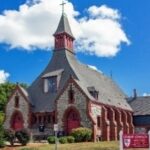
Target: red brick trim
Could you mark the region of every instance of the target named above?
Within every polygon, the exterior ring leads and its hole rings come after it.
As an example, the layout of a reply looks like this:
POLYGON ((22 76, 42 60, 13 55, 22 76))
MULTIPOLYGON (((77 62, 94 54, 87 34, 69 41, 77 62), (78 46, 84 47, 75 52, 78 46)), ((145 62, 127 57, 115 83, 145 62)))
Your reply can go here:
MULTIPOLYGON (((9 103, 16 92, 16 91, 20 92, 20 93, 28 104, 28 113, 29 111, 28 115, 28 119, 27 123, 28 121, 28 126, 30 126, 30 122, 31 110, 31 106, 30 108, 31 104, 28 99, 24 94, 22 91, 22 90, 18 84, 17 84, 15 88, 12 92, 9 98, 8 99, 7 103, 4 110, 5 114, 6 114, 6 110, 8 103, 9 103)), ((4 117, 4 123, 6 120, 6 115, 4 117)))
POLYGON ((24 129, 24 120, 23 116, 21 112, 17 110, 15 110, 12 114, 10 120, 10 127, 13 131, 14 129, 12 127, 13 120, 16 114, 19 114, 21 117, 22 122, 23 126, 24 129))
POLYGON ((70 111, 74 111, 78 116, 79 121, 79 125, 81 123, 81 119, 80 114, 77 108, 73 106, 71 106, 67 108, 64 113, 63 116, 62 120, 63 124, 64 131, 67 131, 67 120, 68 114, 70 111))
POLYGON ((120 111, 124 110, 122 111, 127 111, 133 113, 133 111, 126 109, 125 109, 111 105, 102 103, 103 102, 94 101, 92 100, 91 102, 98 105, 102 105, 106 107, 112 107, 114 109, 119 109, 120 111))

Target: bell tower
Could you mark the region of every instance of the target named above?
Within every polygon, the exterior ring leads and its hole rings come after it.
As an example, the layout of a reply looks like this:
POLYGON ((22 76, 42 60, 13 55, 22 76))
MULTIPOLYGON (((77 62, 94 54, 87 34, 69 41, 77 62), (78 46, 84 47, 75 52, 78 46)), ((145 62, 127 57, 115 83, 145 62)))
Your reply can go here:
POLYGON ((64 12, 64 7, 65 3, 64 2, 60 5, 62 5, 62 15, 56 31, 54 34, 55 40, 55 44, 54 49, 55 51, 60 50, 64 50, 64 49, 69 51, 73 53, 74 53, 73 50, 73 42, 75 39, 72 33, 69 23, 67 16, 64 12))

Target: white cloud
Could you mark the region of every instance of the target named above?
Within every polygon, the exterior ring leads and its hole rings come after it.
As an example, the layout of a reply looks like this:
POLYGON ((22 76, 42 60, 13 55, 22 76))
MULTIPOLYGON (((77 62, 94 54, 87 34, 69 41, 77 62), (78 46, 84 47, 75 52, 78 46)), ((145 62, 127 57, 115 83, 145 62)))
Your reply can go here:
POLYGON ((150 93, 143 93, 143 95, 144 97, 149 96, 150 96, 150 93))
POLYGON ((102 5, 101 7, 93 6, 91 6, 88 10, 91 16, 94 17, 106 18, 115 19, 120 19, 120 15, 117 9, 113 9, 106 6, 107 5, 102 5))
POLYGON ((92 69, 101 73, 103 72, 97 68, 97 67, 92 65, 88 65, 88 67, 92 69))
POLYGON ((5 83, 10 75, 10 74, 4 71, 5 70, 0 70, 0 84, 5 83))
MULTIPOLYGON (((16 48, 22 48, 29 51, 35 50, 36 48, 40 48, 45 50, 49 50, 53 47, 54 43, 53 34, 57 27, 61 14, 61 8, 60 6, 61 0, 54 0, 56 1, 48 0, 28 0, 27 2, 19 7, 19 10, 5 10, 0 16, 0 42, 9 44, 11 49, 16 48)), ((121 16, 118 10, 110 8, 105 5, 99 6, 91 6, 87 11, 87 16, 80 16, 78 11, 75 10, 71 2, 67 2, 65 11, 68 15, 72 30, 76 39, 76 51, 90 54, 99 56, 103 56, 107 57, 114 56, 118 53, 120 49, 121 43, 129 44, 130 43, 120 23, 121 16), (78 14, 78 19, 75 18, 78 14)))

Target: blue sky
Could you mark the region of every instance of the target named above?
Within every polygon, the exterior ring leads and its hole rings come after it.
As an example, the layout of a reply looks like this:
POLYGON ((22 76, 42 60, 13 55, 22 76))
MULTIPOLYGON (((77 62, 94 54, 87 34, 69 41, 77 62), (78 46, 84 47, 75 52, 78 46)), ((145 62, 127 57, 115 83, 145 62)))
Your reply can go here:
MULTIPOLYGON (((105 16, 113 22, 111 23, 117 23, 117 25, 121 25, 121 29, 125 34, 127 39, 124 38, 122 41, 118 38, 119 43, 113 50, 116 52, 114 57, 112 53, 102 54, 103 51, 97 51, 96 48, 100 45, 98 44, 94 49, 94 53, 91 55, 89 51, 92 49, 86 47, 88 50, 83 51, 79 49, 77 53, 77 58, 83 63, 95 66, 100 70, 104 72, 108 77, 112 71, 113 78, 124 91, 124 92, 130 96, 132 93, 132 91, 135 87, 140 95, 144 93, 150 93, 150 51, 150 13, 150 0, 145 0, 144 2, 139 0, 135 2, 130 0, 123 1, 117 0, 114 1, 110 0, 94 0, 82 1, 72 0, 71 3, 74 7, 74 9, 70 10, 73 16, 75 11, 81 14, 75 18, 79 17, 83 19, 85 16, 92 17, 87 15, 87 11, 91 6, 95 5, 98 11, 101 6, 106 6, 102 8, 109 8, 114 11, 114 13, 116 9, 119 19, 116 17, 115 19, 110 16, 105 16), (115 51, 118 46, 120 50, 115 51), (130 44, 128 43, 130 40, 130 44)), ((30 44, 21 41, 20 38, 18 41, 17 37, 24 37, 17 34, 25 33, 27 41, 33 34, 27 34, 21 30, 17 32, 12 32, 11 28, 14 24, 10 25, 3 30, 1 26, 2 21, 0 21, 0 33, 2 33, 0 37, 0 70, 6 72, 10 74, 8 80, 12 82, 24 82, 30 84, 41 72, 45 68, 49 61, 51 57, 52 52, 50 50, 53 46, 52 47, 53 40, 50 41, 51 46, 47 48, 46 41, 44 44, 37 40, 34 44, 34 48, 26 46, 30 44), (3 32, 6 30, 9 32, 3 32), (9 35, 5 36, 9 33, 9 35), (21 44, 18 42, 22 42, 21 44)), ((19 6, 24 4, 27 2, 24 0, 0 0, 0 10, 1 16, 4 16, 4 10, 19 10, 19 6)), ((53 27, 51 25, 48 25, 50 33, 46 33, 50 36, 50 34, 54 33, 58 23, 60 15, 58 13, 56 20, 55 19, 49 23, 53 23, 53 27)), ((83 31, 88 31, 87 27, 89 25, 87 20, 84 20, 86 25, 83 31)), ((5 20, 10 19, 10 15, 9 18, 5 13, 5 20)), ((100 16, 94 16, 95 21, 100 16)), ((108 31, 111 33, 113 29, 109 28, 108 31)), ((66 8, 66 12, 68 12, 67 8, 71 8, 71 5, 66 8)), ((52 13, 56 10, 49 9, 52 13)), ((30 7, 34 7, 33 3, 30 7)), ((79 25, 83 27, 83 23, 79 25)), ((35 39, 34 35, 31 39, 35 39)), ((84 36, 88 35, 85 32, 84 36)), ((47 16, 46 11, 45 14, 44 16, 47 16)), ((27 11, 24 8, 23 11, 27 11)), ((40 13, 43 10, 39 10, 40 13)), ((93 33, 90 34, 93 36, 93 33)), ((46 26, 44 26, 43 30, 46 26)))

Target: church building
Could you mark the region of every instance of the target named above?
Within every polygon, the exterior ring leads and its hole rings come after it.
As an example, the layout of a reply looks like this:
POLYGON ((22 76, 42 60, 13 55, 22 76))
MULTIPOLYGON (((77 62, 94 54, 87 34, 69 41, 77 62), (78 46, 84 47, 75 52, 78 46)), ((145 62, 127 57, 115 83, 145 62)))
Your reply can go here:
POLYGON ((25 89, 18 84, 17 84, 15 89, 9 99, 5 111, 5 118, 4 127, 7 129, 11 129, 16 131, 26 128, 34 135, 39 133, 39 126, 44 124, 45 130, 41 134, 48 134, 50 135, 54 133, 54 124, 58 124, 59 130, 68 135, 71 133, 72 129, 80 127, 86 127, 92 129, 94 142, 98 136, 103 140, 117 140, 120 129, 125 133, 133 133, 134 129, 132 117, 133 113, 132 109, 126 100, 126 96, 118 86, 112 79, 82 63, 77 60, 73 46, 75 38, 72 33, 66 13, 62 13, 59 24, 54 35, 55 42, 54 43, 54 48, 51 60, 47 66, 43 71, 27 89, 25 89))

